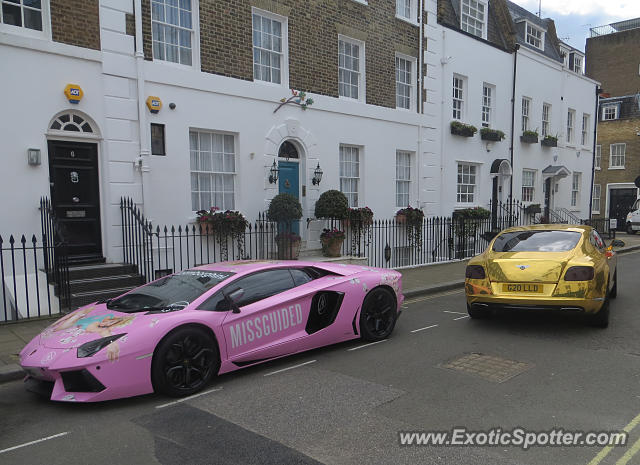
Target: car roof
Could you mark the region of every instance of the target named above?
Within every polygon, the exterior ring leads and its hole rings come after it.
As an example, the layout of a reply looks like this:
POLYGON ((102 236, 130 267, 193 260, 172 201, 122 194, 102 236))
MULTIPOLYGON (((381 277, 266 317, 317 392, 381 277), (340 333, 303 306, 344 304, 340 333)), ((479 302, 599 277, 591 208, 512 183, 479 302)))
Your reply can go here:
POLYGON ((537 225, 521 226, 508 228, 500 232, 500 234, 507 232, 528 231, 573 231, 582 233, 586 232, 590 232, 593 228, 587 225, 565 224, 535 224, 537 225))
POLYGON ((192 268, 198 270, 231 272, 239 275, 243 275, 258 271, 276 268, 291 267, 299 268, 308 267, 313 267, 322 269, 338 275, 348 275, 364 271, 362 266, 351 265, 335 263, 313 262, 294 260, 289 261, 285 260, 239 260, 215 263, 192 268))

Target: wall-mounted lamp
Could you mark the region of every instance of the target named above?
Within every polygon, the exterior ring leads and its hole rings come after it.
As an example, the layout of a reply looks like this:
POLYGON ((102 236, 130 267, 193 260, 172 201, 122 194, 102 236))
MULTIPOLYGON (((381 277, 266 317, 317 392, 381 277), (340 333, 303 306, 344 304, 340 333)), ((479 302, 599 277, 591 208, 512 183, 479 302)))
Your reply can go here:
POLYGON ((384 252, 385 261, 388 262, 390 261, 391 257, 391 249, 388 243, 387 243, 385 247, 384 252))
POLYGON ((269 171, 270 172, 269 177, 269 183, 272 184, 277 182, 279 170, 276 164, 276 163, 275 159, 269 171))
POLYGON ((41 164, 41 153, 40 149, 30 148, 28 150, 28 164, 31 166, 37 166, 41 164))
POLYGON ((319 161, 316 168, 314 171, 314 176, 312 179, 312 184, 315 185, 319 185, 322 179, 323 173, 322 169, 320 168, 319 161))

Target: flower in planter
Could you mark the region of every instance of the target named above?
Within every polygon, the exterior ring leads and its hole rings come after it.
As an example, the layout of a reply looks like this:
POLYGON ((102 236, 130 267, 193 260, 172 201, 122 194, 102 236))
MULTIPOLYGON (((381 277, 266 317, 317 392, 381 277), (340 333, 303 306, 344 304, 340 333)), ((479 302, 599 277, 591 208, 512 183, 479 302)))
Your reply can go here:
POLYGON ((352 223, 355 223, 359 225, 370 225, 373 220, 373 212, 370 208, 365 206, 360 208, 350 208, 349 210, 347 219, 352 223))
POLYGON ((463 136, 468 137, 473 137, 477 130, 475 126, 467 124, 462 123, 458 121, 451 121, 450 126, 451 134, 463 136))
POLYGON ((332 228, 330 229, 324 228, 319 238, 324 241, 343 240, 345 239, 345 235, 344 231, 339 230, 336 228, 332 228))
POLYGON ((400 222, 404 221, 411 225, 417 225, 421 224, 424 217, 424 212, 420 209, 409 206, 396 211, 396 218, 401 220, 400 222))
POLYGON ((211 229, 213 233, 220 237, 231 236, 237 236, 243 233, 248 225, 248 222, 240 212, 228 210, 224 211, 219 211, 218 207, 211 207, 211 210, 201 210, 195 213, 199 216, 197 220, 199 224, 204 225, 211 229))
POLYGON ((499 141, 503 140, 506 136, 503 131, 489 128, 481 128, 480 133, 481 131, 481 138, 484 140, 495 141, 499 141))
POLYGON ((541 144, 547 146, 552 147, 556 147, 557 145, 558 137, 556 136, 547 135, 542 139, 541 144))

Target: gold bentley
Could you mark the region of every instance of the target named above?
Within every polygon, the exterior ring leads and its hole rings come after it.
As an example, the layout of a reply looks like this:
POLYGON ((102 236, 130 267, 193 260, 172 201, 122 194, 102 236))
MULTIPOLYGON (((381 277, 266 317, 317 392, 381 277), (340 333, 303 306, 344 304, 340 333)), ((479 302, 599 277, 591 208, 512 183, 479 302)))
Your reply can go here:
POLYGON ((493 238, 484 252, 470 260, 466 268, 465 287, 468 313, 473 318, 487 318, 494 309, 512 310, 545 308, 587 313, 592 324, 599 327, 607 327, 609 319, 609 299, 615 298, 617 293, 616 255, 612 247, 625 246, 622 241, 614 240, 608 248, 598 232, 590 226, 562 225, 553 224, 508 228, 493 238))

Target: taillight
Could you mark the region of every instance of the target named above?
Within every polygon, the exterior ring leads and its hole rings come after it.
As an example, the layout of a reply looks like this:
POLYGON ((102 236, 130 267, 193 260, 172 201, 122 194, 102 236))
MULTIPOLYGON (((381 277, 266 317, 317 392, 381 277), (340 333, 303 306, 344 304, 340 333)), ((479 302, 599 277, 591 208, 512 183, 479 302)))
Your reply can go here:
POLYGON ((485 272, 483 266, 479 265, 468 265, 466 268, 465 277, 469 279, 484 279, 485 277, 485 272))
POLYGON ((594 271, 593 267, 585 266, 575 266, 568 269, 565 274, 564 281, 588 281, 594 279, 594 271))

